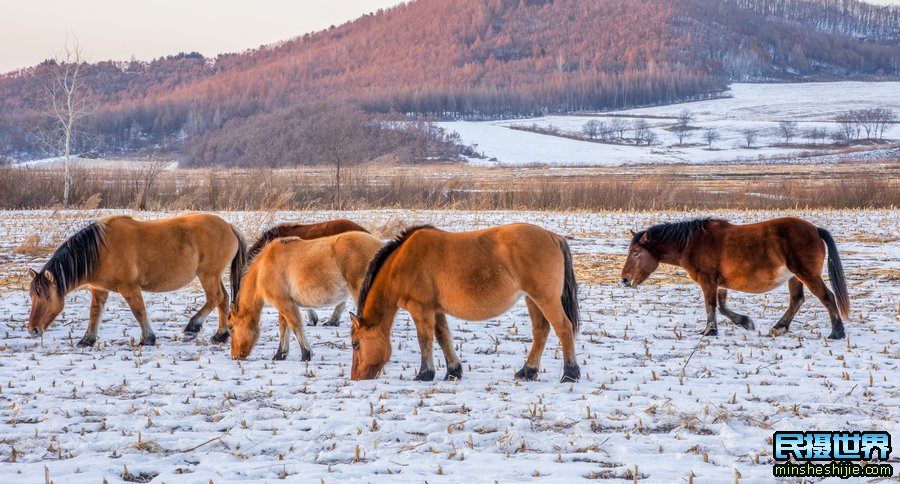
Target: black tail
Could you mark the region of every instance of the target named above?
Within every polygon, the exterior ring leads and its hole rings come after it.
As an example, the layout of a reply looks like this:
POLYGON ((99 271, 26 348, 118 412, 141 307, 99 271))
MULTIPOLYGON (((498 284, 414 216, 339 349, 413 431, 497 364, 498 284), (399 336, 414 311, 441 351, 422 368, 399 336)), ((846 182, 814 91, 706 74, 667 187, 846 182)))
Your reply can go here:
POLYGON ((244 275, 244 271, 247 261, 247 247, 245 239, 239 230, 232 225, 231 227, 238 240, 239 244, 238 250, 231 263, 231 271, 230 275, 231 281, 231 291, 232 289, 231 301, 234 308, 237 308, 238 297, 242 280, 244 275))
POLYGON ((818 233, 827 246, 828 258, 828 272, 834 294, 840 315, 845 319, 849 318, 850 303, 843 269, 842 265, 835 242, 830 233, 826 229, 818 228, 818 233))
POLYGON ((577 294, 577 282, 575 276, 570 249, 565 239, 560 238, 558 243, 564 257, 564 285, 561 297, 561 302, 566 315, 572 324, 574 334, 577 335, 580 327, 580 319, 579 306, 577 294))

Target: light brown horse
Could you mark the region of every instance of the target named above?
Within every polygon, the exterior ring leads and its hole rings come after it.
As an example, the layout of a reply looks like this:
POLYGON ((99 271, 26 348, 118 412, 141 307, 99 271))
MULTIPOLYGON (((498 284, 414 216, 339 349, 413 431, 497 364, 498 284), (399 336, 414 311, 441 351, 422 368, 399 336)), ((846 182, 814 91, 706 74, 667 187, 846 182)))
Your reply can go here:
POLYGON ((717 336, 716 309, 741 327, 750 330, 756 328, 748 316, 732 312, 726 307, 727 289, 751 293, 766 293, 788 282, 791 301, 786 312, 769 333, 780 336, 788 331, 791 322, 804 300, 803 289, 804 285, 818 298, 828 311, 832 325, 831 340, 845 337, 842 319, 848 317, 850 305, 842 266, 835 243, 829 232, 799 218, 787 217, 746 225, 733 225, 724 220, 704 219, 661 224, 633 234, 627 258, 621 274, 623 284, 627 287, 638 287, 662 262, 686 269, 690 278, 702 287, 707 313, 707 325, 703 334, 717 336), (827 248, 828 270, 834 293, 828 290, 821 274, 827 248))
POLYGON ((40 337, 64 308, 65 296, 71 291, 83 286, 89 287, 92 295, 89 325, 78 347, 90 347, 95 344, 102 311, 110 291, 122 294, 142 329, 141 345, 154 345, 156 339, 147 316, 142 291, 167 292, 180 289, 198 277, 206 296, 206 303, 190 320, 184 330, 185 339, 192 339, 198 335, 207 316, 216 306, 219 311, 219 327, 211 341, 224 342, 228 337, 229 297, 222 280, 223 273, 231 264, 231 280, 233 295, 238 293, 246 250, 242 235, 236 228, 217 216, 206 214, 192 214, 154 221, 139 221, 127 216, 112 216, 90 224, 63 243, 40 271, 31 271, 30 293, 32 304, 28 327, 31 335, 40 337))
MULTIPOLYGON (((248 261, 252 261, 262 250, 267 244, 276 239, 284 237, 297 237, 308 240, 336 235, 342 233, 355 231, 369 233, 365 228, 354 222, 344 219, 339 219, 319 223, 309 224, 290 223, 277 225, 266 230, 251 247, 248 254, 248 261)), ((346 305, 346 299, 336 305, 330 318, 324 322, 322 326, 337 326, 340 321, 340 317, 346 305)), ((310 320, 309 325, 315 326, 319 320, 317 313, 310 308, 307 312, 310 320)))
POLYGON ((274 360, 284 360, 288 354, 289 342, 286 332, 289 327, 301 344, 301 361, 309 361, 312 354, 297 306, 309 308, 325 307, 345 302, 350 297, 356 298, 365 275, 368 263, 382 246, 382 242, 368 233, 356 231, 310 240, 293 237, 278 239, 264 248, 249 266, 238 298, 238 309, 232 316, 232 357, 236 359, 246 358, 259 339, 260 316, 265 302, 274 305, 279 312, 280 342, 274 360))
POLYGON ((524 367, 515 374, 517 379, 537 380, 541 357, 551 325, 560 340, 564 357, 563 383, 580 379, 580 370, 575 357, 574 339, 579 327, 577 288, 568 244, 563 237, 531 224, 513 224, 474 232, 448 233, 429 226, 411 228, 386 245, 371 262, 358 300, 357 315, 352 315, 351 339, 353 351, 351 379, 375 379, 391 356, 391 328, 398 308, 406 309, 415 321, 421 353, 421 367, 415 379, 428 382, 436 376, 431 349, 435 337, 443 350, 447 365, 446 379, 462 377, 462 366, 453 348, 446 315, 474 321, 491 319, 503 314, 524 294, 532 322, 533 342, 524 367))

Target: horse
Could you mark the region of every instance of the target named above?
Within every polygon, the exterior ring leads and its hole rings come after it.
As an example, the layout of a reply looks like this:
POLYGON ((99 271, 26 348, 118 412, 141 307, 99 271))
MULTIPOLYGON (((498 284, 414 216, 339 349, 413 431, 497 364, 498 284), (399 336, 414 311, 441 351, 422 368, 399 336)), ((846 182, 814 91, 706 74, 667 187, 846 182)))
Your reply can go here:
POLYGON ((382 246, 382 242, 366 232, 354 231, 333 236, 307 240, 296 237, 280 238, 265 247, 248 267, 238 299, 237 310, 232 316, 232 343, 231 354, 234 359, 246 359, 259 339, 260 316, 265 302, 274 305, 279 312, 279 347, 273 359, 283 360, 288 356, 289 342, 286 332, 289 327, 301 345, 301 361, 310 361, 312 354, 310 344, 306 338, 298 306, 309 308, 325 307, 344 302, 349 297, 357 297, 370 260, 382 246))
POLYGON ((462 378, 462 366, 453 348, 446 315, 473 321, 487 320, 503 314, 524 295, 532 323, 533 341, 524 366, 514 375, 517 380, 537 380, 541 357, 551 325, 560 341, 564 357, 563 382, 580 380, 580 371, 575 355, 574 340, 579 328, 579 313, 576 283, 569 246, 563 237, 531 224, 512 224, 471 232, 449 233, 428 225, 410 228, 385 245, 369 264, 357 304, 357 314, 351 314, 352 380, 375 379, 391 357, 391 330, 396 313, 401 308, 408 310, 415 322, 421 354, 421 365, 415 379, 419 381, 432 381, 435 375, 432 353, 432 341, 436 338, 446 358, 448 380, 462 378))
MULTIPOLYGON (((298 237, 308 240, 335 235, 342 233, 354 231, 369 233, 365 228, 354 222, 344 219, 339 219, 320 223, 308 224, 291 223, 278 225, 267 229, 251 247, 248 254, 248 261, 252 261, 262 250, 267 244, 276 239, 284 237, 298 237)), ((334 309, 330 318, 324 322, 322 326, 338 326, 341 316, 347 301, 341 301, 334 309)), ((319 320, 318 316, 314 310, 308 309, 308 315, 310 320, 309 325, 315 326, 319 320)))
POLYGON ((168 292, 182 288, 198 277, 205 293, 206 302, 184 327, 184 340, 191 340, 198 336, 209 313, 216 307, 219 312, 219 327, 211 341, 221 343, 228 339, 229 297, 221 278, 230 262, 232 302, 238 293, 245 260, 246 244, 239 230, 219 217, 209 214, 190 214, 153 221, 138 221, 129 216, 111 216, 89 224, 62 244, 40 271, 29 270, 32 277, 29 290, 32 303, 28 326, 31 336, 41 336, 64 308, 65 296, 71 291, 84 286, 90 288, 92 297, 88 327, 77 347, 92 347, 96 342, 101 315, 110 292, 117 292, 122 295, 141 327, 141 345, 155 346, 156 339, 147 315, 141 291, 168 292))
POLYGON ((734 225, 725 220, 708 218, 660 224, 632 235, 627 258, 621 273, 621 281, 624 286, 635 288, 647 279, 661 263, 674 265, 685 269, 692 280, 699 284, 703 293, 707 315, 707 325, 702 335, 717 336, 716 309, 739 326, 750 331, 756 327, 749 317, 731 311, 726 305, 728 289, 751 293, 766 293, 788 282, 790 297, 789 308, 770 331, 772 336, 780 336, 787 332, 794 317, 804 301, 804 285, 828 310, 832 328, 829 339, 842 339, 845 335, 842 318, 848 318, 850 306, 844 273, 835 241, 828 231, 799 218, 786 217, 745 225, 734 225), (821 275, 827 247, 828 274, 834 292, 827 288, 821 275))

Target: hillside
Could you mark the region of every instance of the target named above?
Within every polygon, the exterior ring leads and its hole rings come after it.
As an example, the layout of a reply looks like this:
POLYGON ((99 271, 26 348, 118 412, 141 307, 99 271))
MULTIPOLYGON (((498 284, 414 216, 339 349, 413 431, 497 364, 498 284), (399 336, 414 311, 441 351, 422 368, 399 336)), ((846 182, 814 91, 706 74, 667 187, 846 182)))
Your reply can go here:
MULTIPOLYGON (((341 112, 365 141, 354 152, 365 159, 395 153, 399 142, 402 159, 430 158, 453 140, 429 125, 407 130, 398 138, 383 122, 387 113, 445 118, 475 118, 517 116, 630 107, 704 98, 724 89, 728 81, 740 79, 828 79, 896 76, 900 67, 900 45, 895 27, 898 9, 872 6, 851 0, 605 0, 419 0, 362 17, 344 25, 255 50, 208 59, 196 54, 181 54, 148 62, 103 62, 91 65, 87 72, 96 109, 78 142, 79 149, 106 152, 150 147, 180 152, 188 163, 263 164, 325 163, 325 155, 315 148, 317 127, 333 112, 341 112)), ((43 90, 56 66, 49 62, 0 77, 0 156, 25 158, 39 155, 34 132, 46 119, 41 113, 43 90)))

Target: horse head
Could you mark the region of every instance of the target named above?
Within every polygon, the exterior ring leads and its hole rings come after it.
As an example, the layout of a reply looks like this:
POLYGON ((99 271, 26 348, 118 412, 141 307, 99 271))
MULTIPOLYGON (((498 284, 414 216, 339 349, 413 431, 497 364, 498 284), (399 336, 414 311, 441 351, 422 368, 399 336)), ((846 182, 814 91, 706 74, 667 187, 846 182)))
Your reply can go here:
POLYGON ((632 241, 629 246, 628 253, 624 266, 621 272, 621 281, 624 286, 635 288, 647 279, 659 266, 659 258, 647 248, 650 241, 650 235, 648 231, 644 231, 636 233, 632 231, 632 241))
POLYGON ((64 308, 64 297, 58 289, 56 278, 50 271, 46 270, 39 272, 29 269, 32 278, 29 289, 32 304, 29 318, 28 329, 30 335, 36 337, 42 335, 64 308))
POLYGON ((390 358, 392 349, 389 338, 381 328, 368 324, 361 317, 350 313, 352 323, 351 330, 352 356, 351 380, 368 380, 376 378, 390 358))

